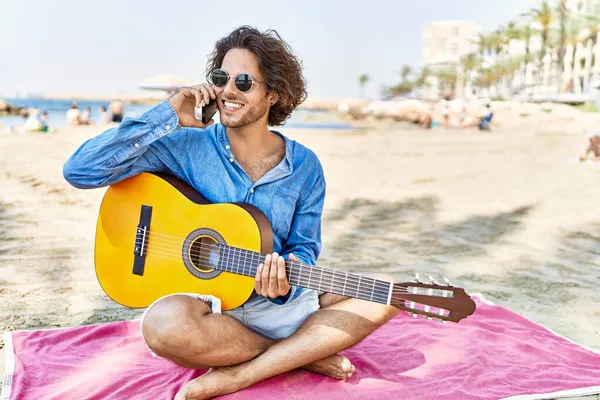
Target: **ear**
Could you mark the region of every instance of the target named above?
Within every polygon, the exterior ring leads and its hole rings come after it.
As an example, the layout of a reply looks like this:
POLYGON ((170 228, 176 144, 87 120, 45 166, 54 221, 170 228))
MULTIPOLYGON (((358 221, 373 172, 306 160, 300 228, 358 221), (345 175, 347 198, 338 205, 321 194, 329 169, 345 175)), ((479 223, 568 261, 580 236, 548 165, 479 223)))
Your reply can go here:
POLYGON ((270 106, 273 106, 276 102, 277 104, 278 99, 278 95, 274 92, 273 91, 270 97, 272 98, 269 101, 270 106))

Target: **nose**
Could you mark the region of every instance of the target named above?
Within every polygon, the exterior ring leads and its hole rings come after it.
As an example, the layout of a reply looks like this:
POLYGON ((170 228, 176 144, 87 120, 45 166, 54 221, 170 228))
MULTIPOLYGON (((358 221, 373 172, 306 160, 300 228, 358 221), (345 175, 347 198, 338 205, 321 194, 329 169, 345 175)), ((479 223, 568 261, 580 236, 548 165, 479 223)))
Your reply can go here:
POLYGON ((231 76, 226 85, 223 89, 223 92, 225 96, 229 95, 233 96, 237 96, 238 94, 238 90, 236 86, 235 85, 235 78, 231 76))

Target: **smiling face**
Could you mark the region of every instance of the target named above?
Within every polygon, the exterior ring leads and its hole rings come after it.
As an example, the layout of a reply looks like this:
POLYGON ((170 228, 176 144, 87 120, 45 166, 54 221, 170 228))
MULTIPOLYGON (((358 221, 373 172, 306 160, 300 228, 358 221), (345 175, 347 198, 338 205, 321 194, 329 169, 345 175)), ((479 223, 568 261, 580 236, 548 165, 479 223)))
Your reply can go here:
POLYGON ((267 94, 267 90, 262 73, 260 70, 256 56, 248 50, 235 48, 228 51, 224 57, 221 69, 225 70, 229 75, 229 80, 224 88, 215 88, 218 98, 218 106, 220 114, 221 123, 228 128, 240 128, 263 120, 266 127, 268 118, 269 104, 273 95, 267 94), (235 83, 235 79, 239 73, 247 73, 251 75, 255 82, 252 88, 247 92, 243 92, 237 89, 235 83))

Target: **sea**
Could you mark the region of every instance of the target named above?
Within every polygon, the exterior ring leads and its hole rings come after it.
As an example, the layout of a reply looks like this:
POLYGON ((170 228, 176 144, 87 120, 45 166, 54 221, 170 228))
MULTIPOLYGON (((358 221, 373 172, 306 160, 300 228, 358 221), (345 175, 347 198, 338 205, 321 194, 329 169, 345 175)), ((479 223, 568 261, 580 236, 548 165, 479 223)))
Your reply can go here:
MULTIPOLYGON (((14 105, 29 108, 38 108, 42 112, 47 111, 49 116, 49 124, 51 128, 59 128, 67 124, 66 115, 73 101, 76 101, 80 110, 89 106, 91 110, 91 119, 96 122, 100 120, 100 110, 102 106, 108 107, 110 100, 103 101, 99 100, 60 100, 28 98, 18 98, 12 99, 8 98, 4 100, 14 105)), ((321 111, 303 110, 296 110, 284 126, 288 128, 317 129, 342 130, 349 130, 354 128, 352 125, 344 122, 329 121, 325 122, 310 120, 315 116, 322 113, 321 111)), ((125 117, 136 117, 148 111, 154 105, 138 104, 125 104, 125 117)), ((17 128, 24 125, 25 120, 19 116, 4 116, 0 118, 0 125, 9 128, 17 128)))

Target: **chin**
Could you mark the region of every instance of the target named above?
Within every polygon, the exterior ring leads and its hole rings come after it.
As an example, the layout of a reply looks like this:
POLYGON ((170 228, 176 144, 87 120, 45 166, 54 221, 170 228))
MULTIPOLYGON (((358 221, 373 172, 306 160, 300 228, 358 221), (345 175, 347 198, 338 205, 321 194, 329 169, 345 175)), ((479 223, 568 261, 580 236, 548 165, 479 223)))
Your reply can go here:
POLYGON ((243 121, 237 119, 231 118, 221 118, 221 124, 226 127, 231 128, 238 128, 244 126, 244 125, 243 121))

